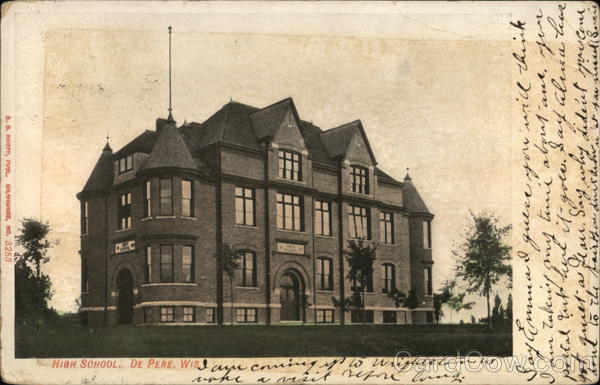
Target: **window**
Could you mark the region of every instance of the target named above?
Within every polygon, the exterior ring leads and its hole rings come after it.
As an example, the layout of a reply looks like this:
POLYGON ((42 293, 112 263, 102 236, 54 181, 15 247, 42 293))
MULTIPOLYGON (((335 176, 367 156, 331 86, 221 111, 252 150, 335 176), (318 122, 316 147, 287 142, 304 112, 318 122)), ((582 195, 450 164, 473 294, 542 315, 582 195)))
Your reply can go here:
POLYGON ((146 262, 145 267, 145 282, 147 283, 151 283, 152 271, 152 250, 151 246, 146 246, 145 251, 145 258, 146 262))
MULTIPOLYGON (((366 287, 365 292, 373 292, 373 280, 372 271, 371 274, 367 274, 366 281, 366 287)), ((351 289, 353 291, 361 291, 362 285, 363 284, 359 281, 356 278, 352 280, 351 289)))
POLYGON ((240 252, 240 269, 239 267, 240 275, 240 286, 256 286, 256 256, 254 252, 250 251, 240 252))
POLYGON ((149 307, 144 307, 143 310, 143 322, 146 323, 150 323, 151 321, 151 308, 149 307))
POLYGON ((147 181, 145 182, 144 195, 144 209, 143 207, 144 213, 143 212, 144 218, 150 218, 152 214, 151 201, 151 181, 147 181))
POLYGON ((279 159, 278 165, 279 173, 279 177, 287 179, 296 181, 300 181, 302 177, 301 173, 301 169, 300 154, 293 152, 285 150, 279 150, 279 159))
POLYGON ((318 235, 330 236, 332 232, 331 229, 331 206, 330 202, 317 200, 315 202, 315 234, 318 235))
POLYGON ((423 240, 424 246, 422 246, 426 249, 430 249, 431 247, 431 222, 429 221, 423 221, 423 240))
POLYGON ((164 216, 173 216, 172 193, 172 180, 169 178, 160 178, 160 202, 159 215, 164 216))
POLYGON ((351 174, 352 192, 364 194, 369 194, 368 171, 366 168, 358 166, 351 166, 351 174))
POLYGON ((118 204, 119 207, 118 212, 118 228, 119 230, 131 228, 131 193, 127 192, 129 193, 120 194, 118 204))
POLYGON ((432 272, 431 267, 425 267, 424 272, 424 276, 425 294, 428 295, 432 295, 432 272))
POLYGON ((183 281, 186 282, 195 282, 195 268, 194 247, 185 245, 182 248, 182 259, 183 281))
POLYGON ((236 321, 240 323, 253 323, 257 322, 256 314, 257 312, 256 308, 237 308, 236 311, 236 321))
POLYGON ((119 169, 119 173, 123 173, 132 169, 133 167, 133 155, 129 155, 127 156, 122 158, 118 160, 119 169))
POLYGON ((195 322, 195 308, 193 307, 183 307, 183 322, 195 322))
POLYGON ((385 263, 383 265, 382 276, 383 284, 382 293, 391 293, 395 287, 395 267, 393 264, 385 263))
POLYGON ((316 268, 317 272, 317 281, 318 289, 323 290, 333 290, 333 263, 331 258, 323 257, 319 257, 317 260, 317 264, 316 268))
POLYGON ((82 207, 82 212, 81 219, 82 217, 81 228, 81 234, 83 235, 88 234, 89 230, 89 205, 88 201, 84 201, 82 207))
POLYGON ((215 309, 213 308, 206 308, 206 322, 209 323, 215 323, 215 309))
POLYGON ((255 226, 255 204, 254 189, 241 187, 235 187, 235 214, 236 224, 243 225, 251 226, 255 226))
POLYGON ((174 322, 174 308, 172 307, 162 307, 160 308, 161 314, 161 322, 174 322))
POLYGON ((88 270, 87 261, 87 257, 82 255, 81 260, 81 292, 85 292, 89 291, 88 270))
POLYGON ((174 282, 173 267, 173 245, 160 245, 160 282, 174 282))
POLYGON ((394 311, 383 311, 383 323, 396 323, 397 321, 397 313, 394 311))
POLYGON ((358 206, 349 205, 349 234, 350 238, 363 238, 370 239, 370 209, 358 206))
POLYGON ((393 234, 394 232, 393 227, 394 229, 393 222, 393 214, 386 212, 380 212, 380 240, 382 243, 393 244, 394 242, 394 238, 393 234))
POLYGON ((351 313, 351 322, 354 323, 373 323, 374 321, 374 317, 373 310, 352 310, 351 313))
POLYGON ((301 197, 296 195, 280 193, 277 193, 277 228, 281 229, 299 231, 303 231, 302 206, 301 197))
POLYGON ((330 309, 321 309, 317 310, 317 322, 320 323, 333 323, 334 321, 334 310, 330 309))
POLYGON ((194 208, 194 190, 193 181, 184 179, 182 181, 182 216, 189 217, 195 217, 194 208))

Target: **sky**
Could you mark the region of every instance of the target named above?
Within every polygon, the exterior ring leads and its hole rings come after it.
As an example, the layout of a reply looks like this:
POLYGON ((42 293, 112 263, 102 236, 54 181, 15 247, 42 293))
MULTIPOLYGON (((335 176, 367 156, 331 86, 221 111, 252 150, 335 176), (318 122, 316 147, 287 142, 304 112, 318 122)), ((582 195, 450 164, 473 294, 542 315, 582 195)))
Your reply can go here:
MULTIPOLYGON (((168 25, 173 25, 173 104, 175 120, 202 122, 231 99, 261 108, 291 95, 301 117, 325 130, 360 118, 381 169, 402 181, 407 168, 424 201, 435 216, 432 226, 434 291, 453 273, 452 251, 461 240, 469 212, 491 211, 497 213, 505 224, 510 222, 510 163, 511 127, 509 106, 510 73, 507 69, 510 51, 507 43, 487 39, 471 40, 467 31, 453 25, 451 18, 436 18, 445 28, 435 28, 421 16, 403 18, 357 15, 340 16, 336 27, 324 28, 330 20, 324 15, 301 19, 285 13, 269 24, 270 18, 263 15, 227 15, 220 24, 216 16, 205 23, 183 16, 167 20, 158 16, 133 16, 128 28, 122 15, 101 28, 85 27, 52 29, 44 35, 43 128, 40 159, 42 166, 31 193, 39 192, 39 214, 52 225, 52 237, 61 241, 50 253, 51 261, 44 268, 57 288, 51 305, 62 311, 73 311, 79 292, 79 203, 75 196, 83 187, 109 136, 113 150, 117 150, 145 130, 153 130, 156 118, 166 116, 168 104, 168 25)), ((478 318, 485 314, 484 300, 475 298, 478 303, 473 312, 478 318)), ((467 320, 471 312, 463 312, 460 317, 467 320)), ((33 215, 37 210, 22 210, 33 215)), ((504 301, 507 291, 500 290, 504 301)))

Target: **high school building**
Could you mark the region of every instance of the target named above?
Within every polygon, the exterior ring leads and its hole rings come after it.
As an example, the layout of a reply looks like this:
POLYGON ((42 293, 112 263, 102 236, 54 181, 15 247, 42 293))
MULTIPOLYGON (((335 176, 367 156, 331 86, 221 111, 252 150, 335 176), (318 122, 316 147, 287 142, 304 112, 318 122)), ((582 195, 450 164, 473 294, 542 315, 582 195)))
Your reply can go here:
POLYGON ((115 153, 107 144, 82 191, 77 196, 81 203, 81 255, 82 315, 88 323, 178 324, 183 323, 210 324, 221 322, 230 323, 348 323, 364 321, 378 323, 426 323, 432 320, 432 286, 431 215, 409 176, 399 182, 380 170, 360 120, 324 131, 300 118, 291 98, 261 109, 231 101, 202 123, 188 123, 178 126, 172 117, 156 120, 156 131, 145 131, 115 153), (344 255, 349 240, 363 237, 378 244, 373 276, 366 285, 365 313, 337 310, 332 299, 349 298, 356 284, 347 279, 348 265, 344 255), (396 288, 405 293, 415 290, 418 308, 397 307, 388 294, 396 288), (239 267, 230 279, 217 260, 230 249, 239 255, 239 267))

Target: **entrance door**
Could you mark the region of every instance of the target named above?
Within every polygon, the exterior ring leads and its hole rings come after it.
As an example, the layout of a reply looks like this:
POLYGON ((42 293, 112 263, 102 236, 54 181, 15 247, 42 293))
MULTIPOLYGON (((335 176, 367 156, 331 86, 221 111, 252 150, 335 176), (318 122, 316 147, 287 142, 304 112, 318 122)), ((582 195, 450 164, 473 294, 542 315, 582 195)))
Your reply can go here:
POLYGON ((280 281, 280 298, 281 310, 280 319, 283 321, 301 321, 301 311, 300 307, 301 303, 300 298, 300 285, 297 277, 290 273, 283 275, 280 281))
POLYGON ((124 269, 119 272, 117 277, 118 297, 118 324, 131 324, 133 321, 133 278, 129 270, 124 269))

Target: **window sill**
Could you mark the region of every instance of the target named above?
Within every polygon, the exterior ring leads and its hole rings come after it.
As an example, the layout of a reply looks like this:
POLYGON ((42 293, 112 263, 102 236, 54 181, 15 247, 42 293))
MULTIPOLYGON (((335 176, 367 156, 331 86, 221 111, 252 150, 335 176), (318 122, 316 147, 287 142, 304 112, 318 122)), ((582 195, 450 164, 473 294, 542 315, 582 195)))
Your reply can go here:
POLYGON ((161 282, 159 283, 147 283, 140 285, 143 287, 162 286, 198 286, 198 284, 196 283, 175 282, 170 283, 168 282, 161 282))
POLYGON ((181 216, 180 219, 188 220, 193 221, 197 221, 197 218, 195 217, 181 216))
POLYGON ((140 219, 140 222, 144 222, 152 219, 152 217, 147 217, 140 219))
POLYGON ((258 227, 255 225, 250 225, 238 224, 233 225, 236 227, 242 228, 253 229, 257 229, 258 231, 258 227))
POLYGON ((335 290, 333 289, 317 289, 317 293, 335 293, 335 290))
POLYGON ((301 185, 306 185, 307 183, 306 181, 298 180, 294 180, 285 178, 278 176, 276 177, 276 181, 286 182, 301 185))
POLYGON ((155 216, 154 219, 174 219, 177 217, 175 216, 155 216))
POLYGON ((388 243, 380 241, 379 244, 379 245, 384 246, 396 246, 396 243, 388 243))
POLYGON ((129 227, 131 228, 119 229, 115 231, 117 233, 124 232, 128 231, 133 230, 133 227, 129 227))
POLYGON ((236 289, 243 289, 256 290, 260 290, 260 287, 256 286, 235 286, 236 289))
POLYGON ((88 290, 86 291, 82 291, 81 294, 84 295, 88 295, 92 292, 88 290))
POLYGON ((294 230, 284 229, 276 228, 276 231, 284 232, 289 233, 306 234, 306 232, 301 230, 294 230))
POLYGON ((315 234, 315 237, 323 238, 328 239, 335 239, 335 237, 331 235, 323 235, 315 234))

